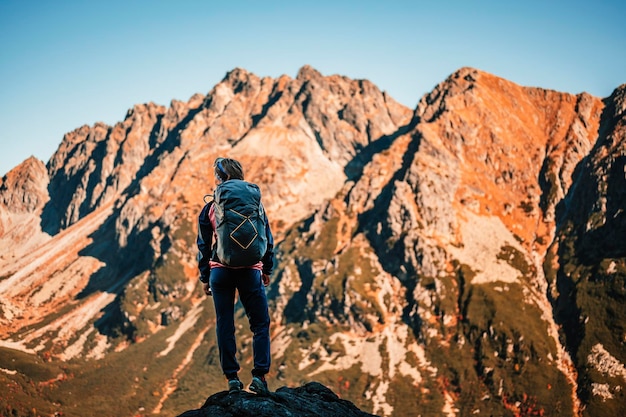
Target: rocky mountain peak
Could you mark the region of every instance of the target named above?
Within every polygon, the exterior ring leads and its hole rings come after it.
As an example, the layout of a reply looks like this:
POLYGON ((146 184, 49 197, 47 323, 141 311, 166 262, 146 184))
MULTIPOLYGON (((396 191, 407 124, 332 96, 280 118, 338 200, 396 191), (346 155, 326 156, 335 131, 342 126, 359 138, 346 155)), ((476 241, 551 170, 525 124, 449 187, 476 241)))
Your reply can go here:
POLYGON ((231 71, 229 71, 223 79, 221 83, 229 86, 232 92, 235 94, 242 92, 251 92, 258 88, 261 78, 256 75, 241 68, 236 68, 231 71))
MULTIPOLYGON (((41 218, 43 209, 50 199, 48 190, 49 180, 48 172, 43 162, 32 156, 7 173, 0 181, 0 277, 3 272, 3 266, 7 266, 6 260, 19 258, 23 254, 28 252, 46 240, 41 230, 41 218)), ((7 273, 6 268, 3 273, 7 273)))
POLYGON ((618 119, 622 118, 626 112, 626 84, 622 84, 621 86, 615 89, 611 95, 607 100, 611 110, 610 114, 613 118, 618 119))
POLYGON ((46 168, 43 162, 32 156, 7 173, 0 181, 0 204, 8 210, 15 213, 24 212, 33 212, 42 207, 48 201, 48 196, 46 188, 48 184, 48 176, 46 168))
POLYGON ((323 77, 321 73, 309 65, 304 65, 299 69, 297 74, 296 79, 302 81, 300 82, 305 82, 313 80, 321 80, 323 77))

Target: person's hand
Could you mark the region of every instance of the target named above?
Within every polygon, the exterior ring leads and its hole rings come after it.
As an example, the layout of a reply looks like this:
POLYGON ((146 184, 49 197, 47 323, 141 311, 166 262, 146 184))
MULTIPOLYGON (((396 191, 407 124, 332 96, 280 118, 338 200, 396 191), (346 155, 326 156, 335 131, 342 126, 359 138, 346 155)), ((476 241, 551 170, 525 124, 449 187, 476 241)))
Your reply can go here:
POLYGON ((209 283, 203 283, 203 289, 205 294, 209 296, 213 295, 212 294, 211 288, 209 283))
POLYGON ((269 285, 270 281, 270 276, 268 274, 262 273, 262 279, 263 285, 267 287, 269 285))

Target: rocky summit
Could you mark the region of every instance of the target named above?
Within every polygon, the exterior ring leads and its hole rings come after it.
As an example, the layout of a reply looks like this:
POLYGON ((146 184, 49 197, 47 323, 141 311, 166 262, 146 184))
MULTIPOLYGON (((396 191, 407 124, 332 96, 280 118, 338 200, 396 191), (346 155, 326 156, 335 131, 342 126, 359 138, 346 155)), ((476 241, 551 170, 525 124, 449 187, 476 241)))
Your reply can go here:
POLYGON ((212 395, 200 409, 187 411, 178 417, 208 417, 213 416, 234 417, 373 417, 373 415, 361 411, 348 401, 341 399, 330 390, 319 383, 312 382, 297 388, 281 387, 274 393, 263 396, 242 392, 229 393, 225 391, 212 395))
MULTIPOLYGON (((159 415, 177 416, 188 410, 200 410, 209 393, 219 393, 209 401, 224 401, 225 380, 220 374, 212 300, 199 287, 195 244, 198 213, 215 186, 211 166, 217 156, 240 159, 247 179, 259 185, 276 240, 276 267, 268 291, 272 320, 272 368, 267 380, 276 394, 264 401, 241 393, 240 400, 297 404, 313 395, 344 407, 333 395, 378 416, 552 415, 567 416, 613 416, 626 414, 626 153, 626 83, 604 98, 522 86, 475 68, 460 68, 408 109, 369 81, 324 74, 304 65, 295 77, 262 78, 241 68, 232 69, 210 92, 166 105, 137 104, 115 125, 82 126, 66 134, 47 163, 30 157, 0 180, 0 384, 7 387, 0 397, 0 411, 8 415, 120 416, 159 415)), ((251 337, 239 302, 237 337, 243 376, 250 373, 251 337)))

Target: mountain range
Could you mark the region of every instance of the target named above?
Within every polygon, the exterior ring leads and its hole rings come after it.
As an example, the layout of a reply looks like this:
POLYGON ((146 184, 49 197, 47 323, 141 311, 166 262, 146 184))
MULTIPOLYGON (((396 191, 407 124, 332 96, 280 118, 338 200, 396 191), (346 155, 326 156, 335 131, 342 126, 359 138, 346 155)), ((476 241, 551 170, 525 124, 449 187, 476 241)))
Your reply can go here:
MULTIPOLYGON (((48 163, 30 157, 0 180, 0 382, 8 388, 0 397, 0 409, 8 415, 175 415, 200 406, 208 395, 226 388, 219 367, 212 300, 204 295, 199 284, 196 257, 197 216, 215 185, 211 164, 218 155, 240 160, 247 180, 259 184, 276 243, 276 268, 267 291, 270 303, 273 366, 269 378, 271 389, 318 381, 363 410, 381 416, 555 415, 564 416, 614 416, 626 413, 626 83, 605 98, 522 86, 475 68, 460 68, 421 98, 414 110, 401 104, 370 82, 337 75, 325 76, 305 65, 295 77, 263 78, 237 67, 207 93, 164 106, 150 103, 133 106, 122 122, 80 127, 66 134, 48 163)), ((252 342, 242 307, 238 304, 238 337, 242 366, 249 372, 252 342)))

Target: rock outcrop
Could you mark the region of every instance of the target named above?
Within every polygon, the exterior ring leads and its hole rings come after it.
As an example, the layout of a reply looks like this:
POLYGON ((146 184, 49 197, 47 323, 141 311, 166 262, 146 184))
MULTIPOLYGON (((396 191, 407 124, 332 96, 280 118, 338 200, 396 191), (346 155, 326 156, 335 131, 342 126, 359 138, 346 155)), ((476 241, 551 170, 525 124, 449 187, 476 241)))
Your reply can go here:
POLYGON ((22 256, 45 242, 48 236, 43 233, 40 223, 43 207, 50 199, 48 191, 49 177, 44 163, 32 156, 6 174, 0 181, 0 265, 22 256))
POLYGON ((212 416, 235 417, 290 417, 294 416, 303 417, 372 417, 372 415, 362 411, 348 401, 341 399, 329 389, 321 384, 313 382, 296 388, 282 387, 266 396, 260 396, 243 391, 235 393, 222 392, 212 395, 200 409, 188 411, 178 417, 208 417, 212 416))

